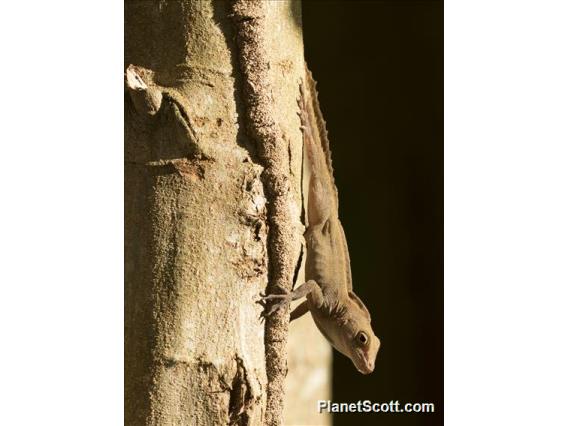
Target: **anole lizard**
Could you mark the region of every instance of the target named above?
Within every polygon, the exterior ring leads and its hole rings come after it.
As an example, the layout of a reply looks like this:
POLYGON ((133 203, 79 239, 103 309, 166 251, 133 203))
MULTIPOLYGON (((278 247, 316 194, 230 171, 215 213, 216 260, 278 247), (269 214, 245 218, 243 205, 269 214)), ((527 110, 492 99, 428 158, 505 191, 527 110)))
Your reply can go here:
POLYGON ((365 305, 353 291, 349 255, 344 231, 338 216, 338 197, 334 179, 326 127, 319 106, 315 84, 310 72, 306 66, 306 81, 300 87, 299 107, 304 141, 304 156, 309 165, 309 187, 307 201, 307 228, 304 234, 307 248, 306 269, 306 282, 288 294, 273 294, 263 297, 263 301, 275 301, 265 315, 270 315, 277 310, 288 305, 291 301, 307 297, 291 314, 290 321, 302 316, 309 310, 317 327, 334 348, 351 359, 358 371, 364 374, 370 374, 374 369, 375 361, 380 344, 371 327, 371 317, 365 305))

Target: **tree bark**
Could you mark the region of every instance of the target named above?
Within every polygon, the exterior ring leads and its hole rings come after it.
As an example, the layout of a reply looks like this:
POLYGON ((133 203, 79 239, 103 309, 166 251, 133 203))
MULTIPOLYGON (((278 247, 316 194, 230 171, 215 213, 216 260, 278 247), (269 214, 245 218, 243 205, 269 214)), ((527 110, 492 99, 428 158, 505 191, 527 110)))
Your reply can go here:
POLYGON ((297 1, 153 1, 125 0, 125 300, 125 423, 129 425, 276 425, 282 423, 288 325, 288 312, 282 312, 264 324, 258 319, 262 308, 257 302, 259 293, 289 291, 299 266, 302 241, 302 139, 297 112, 298 87, 304 68, 300 7, 297 1))

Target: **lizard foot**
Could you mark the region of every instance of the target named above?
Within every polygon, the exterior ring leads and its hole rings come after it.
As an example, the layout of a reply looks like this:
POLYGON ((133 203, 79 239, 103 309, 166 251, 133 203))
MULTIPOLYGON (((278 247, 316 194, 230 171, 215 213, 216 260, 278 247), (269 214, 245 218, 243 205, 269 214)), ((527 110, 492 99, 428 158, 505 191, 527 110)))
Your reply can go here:
POLYGON ((261 293, 261 300, 264 304, 265 309, 261 314, 261 318, 264 319, 270 316, 279 310, 289 305, 292 299, 291 294, 280 294, 262 295, 261 293), (265 302, 275 301, 271 305, 269 310, 265 302))

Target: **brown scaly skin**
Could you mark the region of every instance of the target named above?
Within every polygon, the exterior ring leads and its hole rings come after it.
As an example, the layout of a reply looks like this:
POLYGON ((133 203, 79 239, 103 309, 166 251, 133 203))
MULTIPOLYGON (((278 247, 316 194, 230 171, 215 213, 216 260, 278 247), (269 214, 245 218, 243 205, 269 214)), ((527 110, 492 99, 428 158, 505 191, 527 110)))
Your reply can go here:
POLYGON ((310 176, 307 212, 308 216, 308 225, 305 235, 307 249, 306 270, 307 282, 299 286, 291 293, 285 295, 275 294, 262 297, 264 301, 275 301, 265 315, 270 315, 277 310, 288 305, 291 301, 307 297, 291 314, 291 321, 303 315, 309 310, 318 328, 334 348, 351 359, 358 371, 364 374, 369 374, 374 370, 375 360, 381 343, 372 330, 370 314, 363 303, 353 292, 349 256, 345 235, 338 216, 338 206, 337 191, 334 183, 327 133, 317 99, 314 81, 306 67, 307 94, 303 84, 300 88, 301 97, 299 102, 306 159, 310 167, 310 176))

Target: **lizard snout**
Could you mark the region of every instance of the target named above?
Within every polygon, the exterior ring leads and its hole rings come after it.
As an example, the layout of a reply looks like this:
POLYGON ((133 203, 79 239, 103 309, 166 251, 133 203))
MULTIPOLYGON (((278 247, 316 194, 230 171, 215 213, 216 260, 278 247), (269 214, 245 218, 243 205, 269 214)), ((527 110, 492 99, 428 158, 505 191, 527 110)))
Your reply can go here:
POLYGON ((352 360, 355 366, 359 372, 366 375, 372 373, 375 367, 375 362, 380 346, 380 340, 375 336, 373 336, 373 344, 369 347, 365 349, 356 349, 355 353, 353 353, 352 360))
POLYGON ((361 350, 357 350, 356 356, 353 362, 355 366, 359 372, 366 375, 372 373, 375 367, 375 356, 368 354, 361 350))

